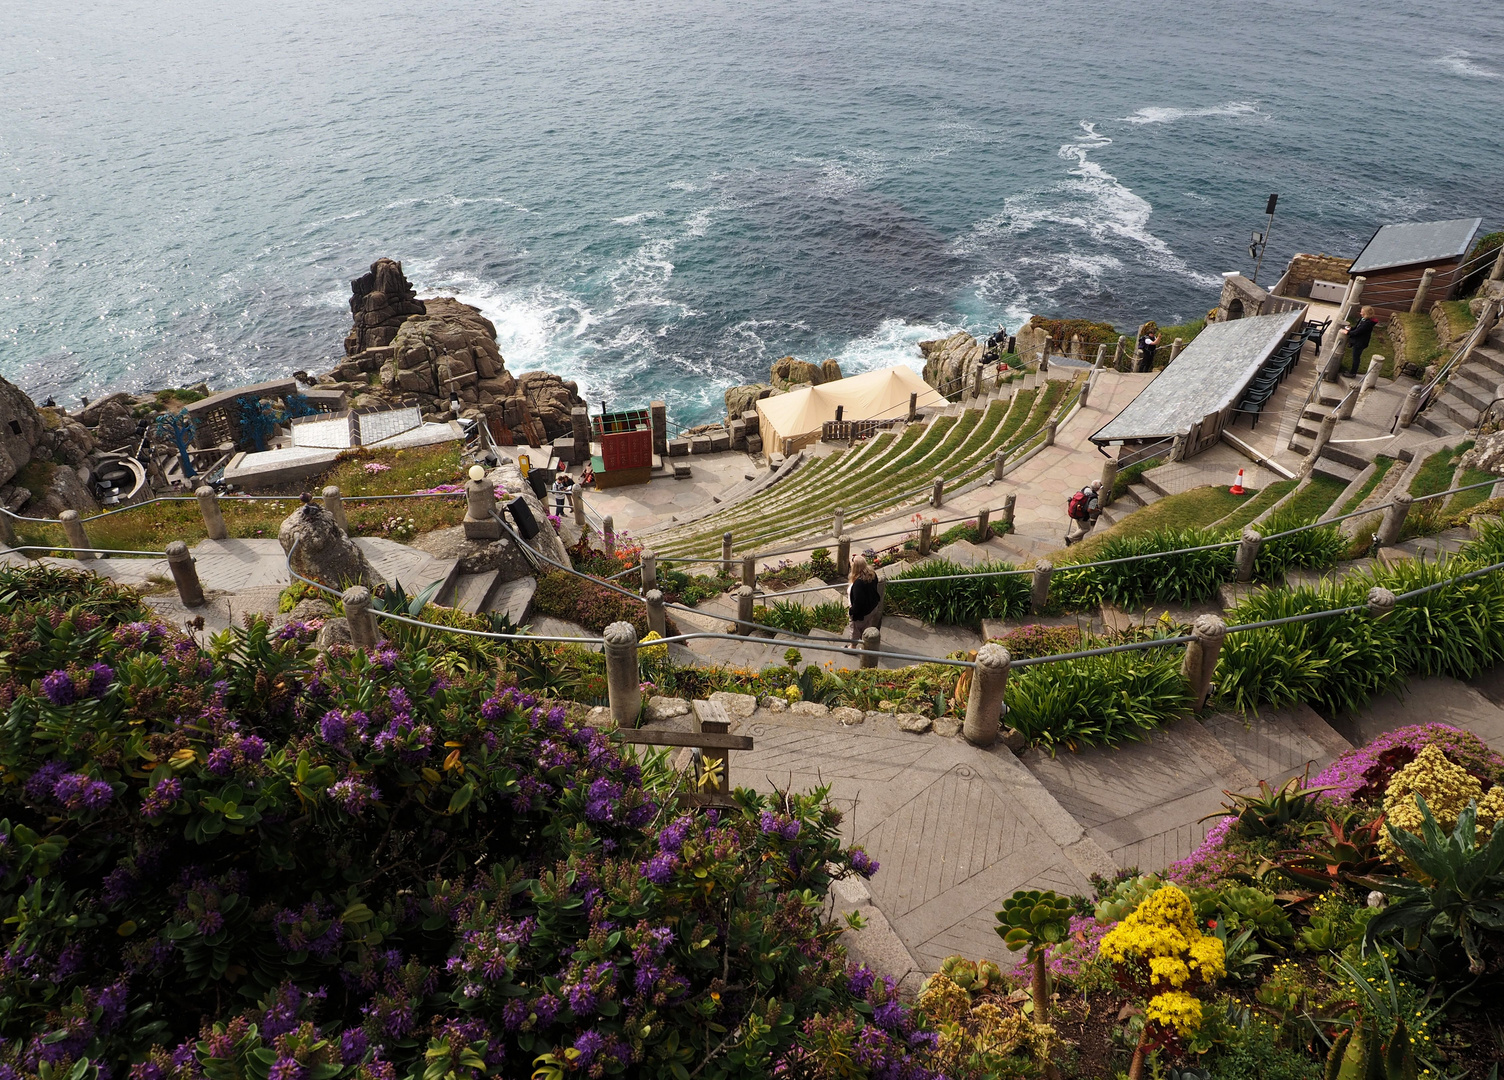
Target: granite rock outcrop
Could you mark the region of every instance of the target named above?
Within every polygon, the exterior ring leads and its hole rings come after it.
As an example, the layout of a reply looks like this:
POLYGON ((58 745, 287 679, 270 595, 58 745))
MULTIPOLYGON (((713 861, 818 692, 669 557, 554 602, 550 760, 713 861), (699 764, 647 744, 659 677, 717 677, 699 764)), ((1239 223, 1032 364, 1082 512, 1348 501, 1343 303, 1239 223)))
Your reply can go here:
POLYGON ((372 263, 368 272, 351 282, 352 295, 349 302, 354 324, 345 341, 346 355, 354 356, 371 348, 386 346, 394 340, 403 322, 410 316, 424 314, 425 303, 417 299, 415 291, 404 275, 400 261, 380 258, 372 263))
POLYGON ((984 348, 972 335, 964 331, 958 331, 945 338, 922 341, 918 346, 925 360, 922 376, 926 383, 945 393, 958 389, 982 361, 984 348))

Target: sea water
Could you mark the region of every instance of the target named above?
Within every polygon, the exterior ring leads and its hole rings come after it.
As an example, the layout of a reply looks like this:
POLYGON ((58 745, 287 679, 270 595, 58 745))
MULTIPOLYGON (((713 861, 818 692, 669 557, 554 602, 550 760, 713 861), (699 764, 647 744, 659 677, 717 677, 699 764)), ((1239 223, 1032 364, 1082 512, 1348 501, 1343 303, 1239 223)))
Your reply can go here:
POLYGON ((1030 314, 1101 318, 1125 328, 1197 318, 1215 303, 1222 271, 1253 271, 1246 247, 1270 191, 1281 194, 1261 281, 1271 282, 1295 249, 1352 256, 1382 222, 1473 216, 1504 226, 1498 117, 1504 102, 1504 11, 1498 4, 1323 0, 1254 4, 1160 0, 815 0, 732 3, 685 0, 548 0, 439 5, 410 0, 98 3, 9 1, 0 58, 0 372, 40 398, 208 382, 217 388, 332 365, 349 324, 348 283, 379 255, 400 259, 422 295, 455 294, 493 319, 510 370, 547 369, 578 380, 587 399, 628 407, 664 397, 681 424, 716 415, 726 385, 763 378, 776 357, 836 358, 847 373, 919 359, 916 342, 956 330, 1015 329, 1030 314))

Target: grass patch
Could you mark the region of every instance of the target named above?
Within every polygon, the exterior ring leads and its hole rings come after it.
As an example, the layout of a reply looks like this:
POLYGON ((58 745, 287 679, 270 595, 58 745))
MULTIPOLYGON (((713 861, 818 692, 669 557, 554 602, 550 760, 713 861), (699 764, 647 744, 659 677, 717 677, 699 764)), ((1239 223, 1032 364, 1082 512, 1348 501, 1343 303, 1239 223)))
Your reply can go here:
POLYGON ((1340 514, 1347 514, 1355 511, 1376 488, 1396 462, 1395 458, 1381 455, 1376 457, 1374 462, 1375 468, 1373 473, 1355 493, 1343 505, 1340 509, 1340 514))
POLYGON ((1404 354, 1401 361, 1421 366, 1425 366, 1441 355, 1444 350, 1438 338, 1433 321, 1428 314, 1402 312, 1391 315, 1391 321, 1403 328, 1404 354))
POLYGON ((1164 463, 1160 457, 1153 457, 1131 465, 1117 473, 1111 496, 1113 502, 1126 495, 1130 486, 1140 481, 1144 473, 1164 463))
MULTIPOLYGON (((1449 515, 1462 514, 1490 499, 1491 486, 1481 486, 1469 491, 1461 491, 1446 501, 1445 513, 1449 515)), ((1499 480, 1495 474, 1474 468, 1466 470, 1458 481, 1457 486, 1462 487, 1499 480)))
POLYGON ((1462 300, 1441 301, 1440 305, 1445 313, 1446 321, 1453 341, 1461 340, 1476 324, 1476 317, 1473 313, 1467 301, 1462 300))
POLYGON ((1279 516, 1300 523, 1316 521, 1328 510, 1348 485, 1341 480, 1324 477, 1313 476, 1308 484, 1290 499, 1279 511, 1279 516))
MULTIPOLYGON (((1203 486, 1178 494, 1165 497, 1145 508, 1135 512, 1107 531, 1090 536, 1070 550, 1056 565, 1091 561, 1098 557, 1099 550, 1114 540, 1136 537, 1157 532, 1204 528, 1245 506, 1257 495, 1257 489, 1247 489, 1243 496, 1232 495, 1225 486, 1203 486)), ((1065 527, 1062 508, 1062 536, 1065 527)))
MULTIPOLYGON (((1443 449, 1426 458, 1410 483, 1409 493, 1416 498, 1435 494, 1449 489, 1462 455, 1474 445, 1472 440, 1465 440, 1456 447, 1443 449)), ((1429 535, 1445 527, 1445 499, 1429 499, 1413 507, 1401 533, 1402 538, 1429 535)), ((1486 497, 1487 489, 1480 489, 1486 497)))
POLYGON ((1254 498, 1249 500, 1234 513, 1221 522, 1221 527, 1237 533, 1291 492, 1299 482, 1295 480, 1280 480, 1269 484, 1266 488, 1260 490, 1254 498))

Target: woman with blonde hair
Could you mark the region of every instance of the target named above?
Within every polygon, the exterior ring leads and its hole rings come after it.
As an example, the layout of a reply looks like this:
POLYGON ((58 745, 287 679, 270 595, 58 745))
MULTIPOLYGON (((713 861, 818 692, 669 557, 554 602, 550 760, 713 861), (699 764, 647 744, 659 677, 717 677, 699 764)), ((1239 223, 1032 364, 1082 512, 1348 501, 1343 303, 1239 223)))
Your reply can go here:
POLYGON ((1364 306, 1360 308, 1360 318, 1351 328, 1345 328, 1346 344, 1351 347, 1352 359, 1352 376, 1356 377, 1359 373, 1362 354, 1370 345, 1373 332, 1377 325, 1376 310, 1372 307, 1364 306))
POLYGON ((876 573, 872 570, 865 555, 857 555, 852 559, 848 590, 848 604, 851 623, 851 638, 853 647, 860 646, 862 635, 867 628, 880 625, 882 613, 882 594, 876 573))

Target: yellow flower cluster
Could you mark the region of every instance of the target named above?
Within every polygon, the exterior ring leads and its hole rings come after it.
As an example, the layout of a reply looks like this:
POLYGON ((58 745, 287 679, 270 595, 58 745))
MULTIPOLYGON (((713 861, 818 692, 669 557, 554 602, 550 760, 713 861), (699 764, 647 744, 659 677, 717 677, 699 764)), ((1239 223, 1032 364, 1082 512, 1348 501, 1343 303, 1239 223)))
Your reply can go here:
MULTIPOLYGON (((1455 828, 1458 818, 1472 800, 1478 803, 1477 823, 1479 839, 1486 839, 1496 821, 1504 817, 1504 786, 1495 786, 1484 796, 1478 780, 1464 769, 1449 760, 1437 745, 1431 744, 1423 748, 1414 760, 1395 772, 1386 789, 1384 804, 1387 824, 1420 836, 1424 819, 1415 796, 1422 795, 1442 831, 1449 832, 1455 828)), ((1386 830, 1379 840, 1380 848, 1389 860, 1406 865, 1407 861, 1386 830)))
POLYGON ((969 993, 943 974, 936 974, 924 983, 917 1002, 918 1008, 936 1024, 940 1032, 940 1056, 957 1073, 966 1072, 963 1066, 983 1063, 998 1064, 1003 1057, 1024 1050, 1040 1063, 1050 1059, 1056 1039, 1055 1029, 1047 1025, 1035 1024, 1019 1010, 1005 1010, 993 1001, 984 1001, 973 1006, 969 993))
POLYGON ((1137 909, 1104 936, 1099 947, 1100 954, 1116 965, 1139 963, 1147 965, 1150 987, 1165 987, 1149 999, 1146 1016, 1185 1035, 1194 1031, 1201 1018, 1200 1004, 1185 988, 1196 977, 1209 985, 1225 974, 1225 947, 1220 939, 1200 934, 1191 900, 1176 885, 1165 885, 1150 895, 1137 909))
POLYGON ((661 640, 661 636, 655 631, 649 631, 646 636, 642 638, 639 644, 639 650, 640 656, 647 660, 658 661, 666 659, 668 651, 668 644, 653 645, 649 643, 661 640))

